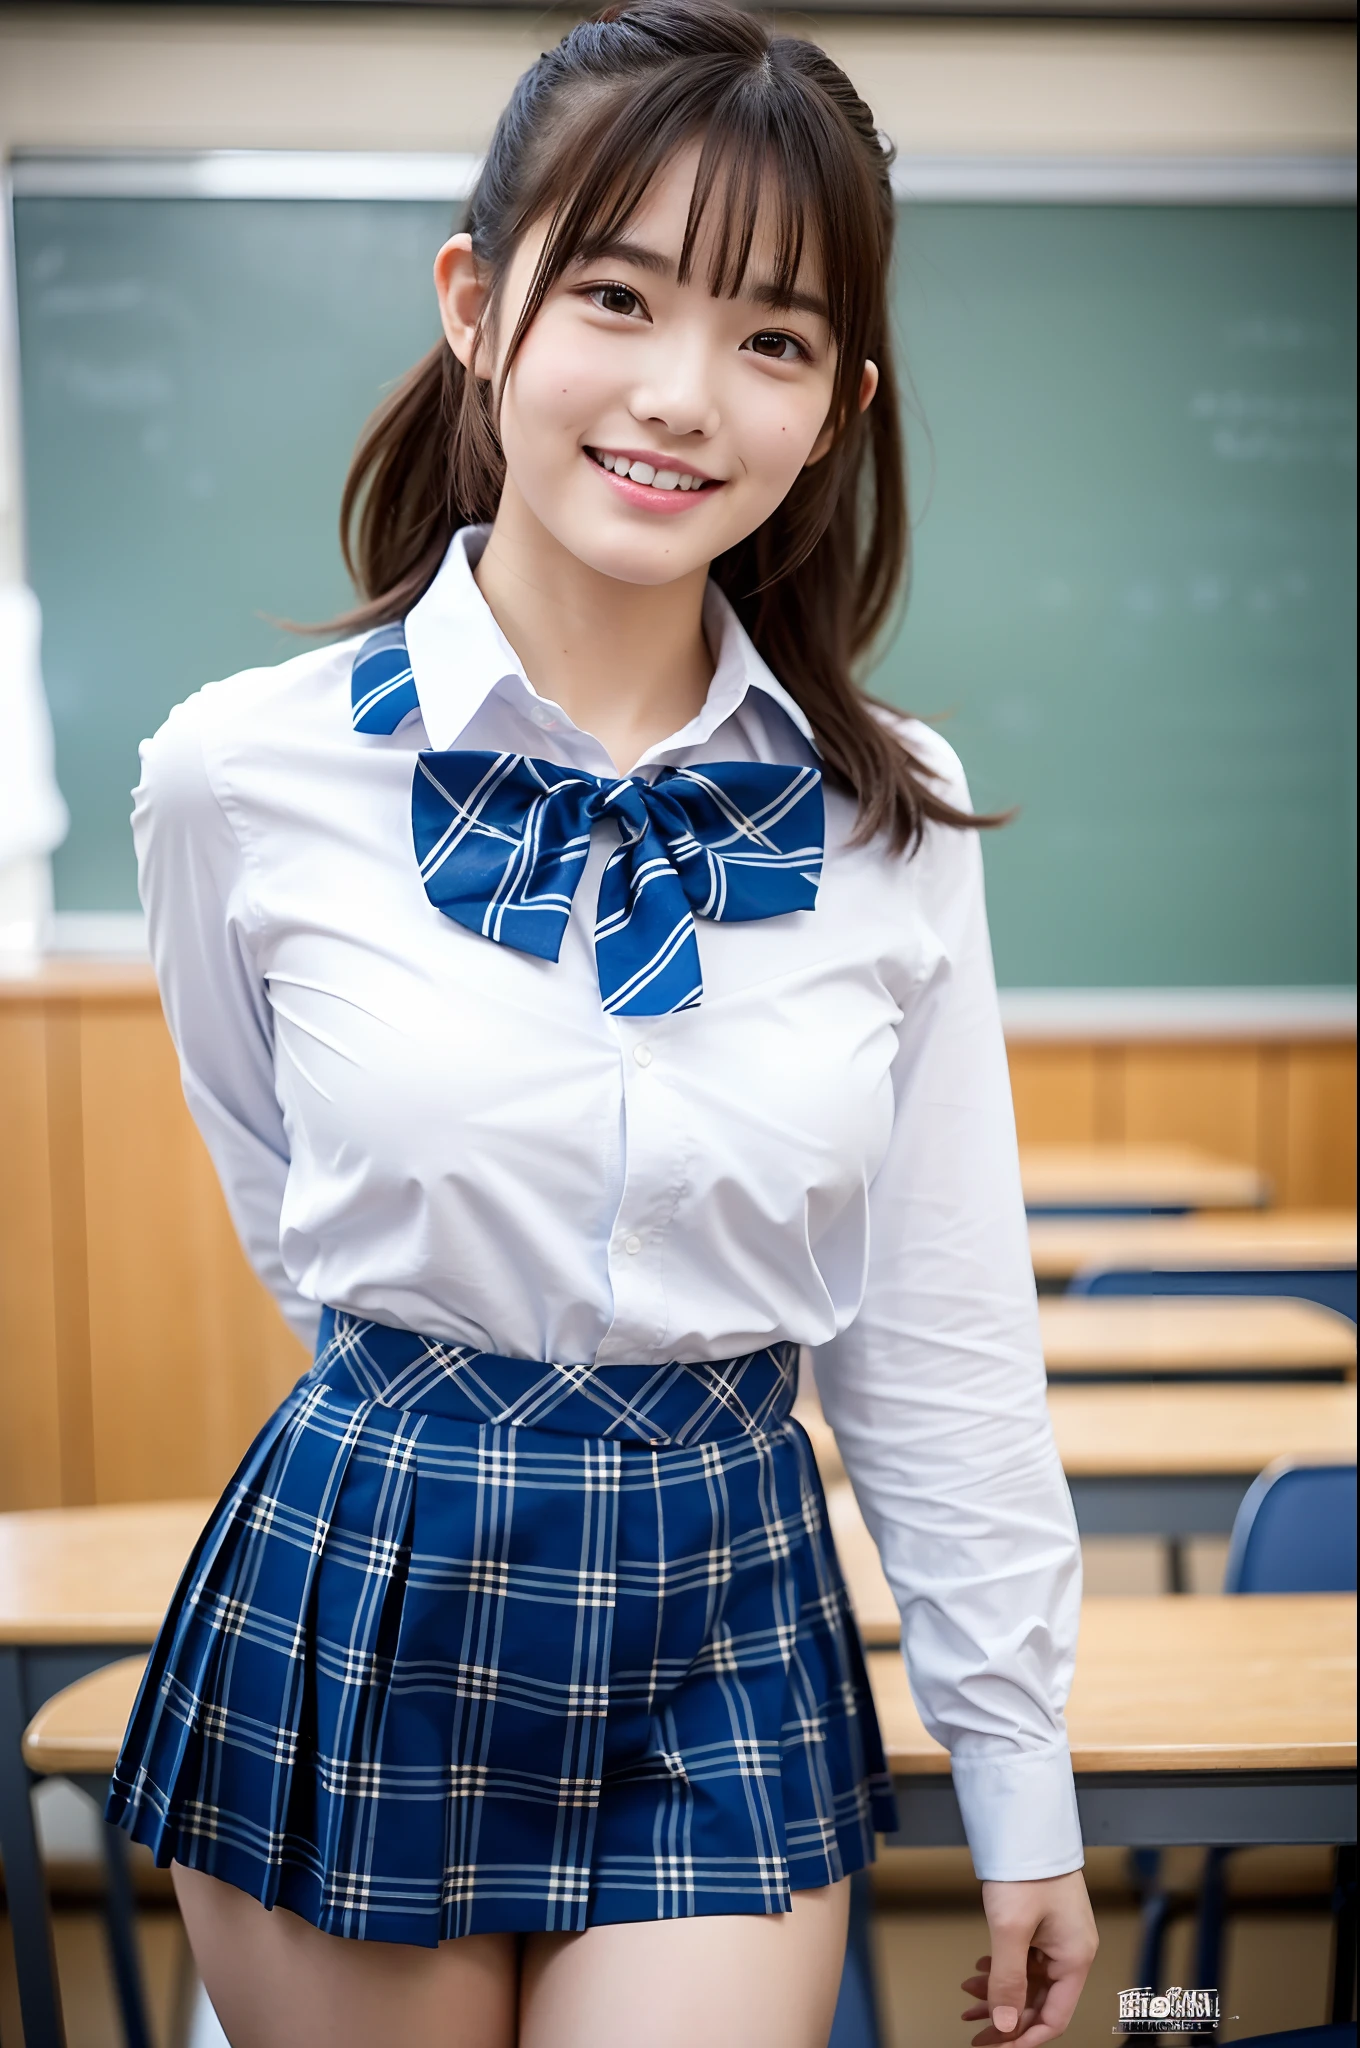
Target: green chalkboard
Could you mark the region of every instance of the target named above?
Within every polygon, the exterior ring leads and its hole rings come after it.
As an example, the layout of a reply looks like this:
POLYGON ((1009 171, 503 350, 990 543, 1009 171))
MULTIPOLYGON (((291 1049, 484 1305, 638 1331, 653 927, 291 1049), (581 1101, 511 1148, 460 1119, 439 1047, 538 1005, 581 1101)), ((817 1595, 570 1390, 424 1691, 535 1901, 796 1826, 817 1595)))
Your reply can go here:
MULTIPOLYGON (((978 803, 1020 806, 1019 821, 987 844, 998 974, 1008 986, 1342 984, 1354 979, 1354 210, 1328 207, 934 204, 907 209, 902 219, 897 310, 908 365, 916 560, 911 600, 874 683, 890 699, 937 716, 965 759, 978 803)), ((15 222, 31 575, 45 609, 44 663, 73 831, 56 860, 59 909, 127 910, 137 901, 126 819, 138 740, 199 682, 296 647, 270 618, 326 616, 347 601, 334 530, 340 484, 356 431, 381 392, 435 337, 429 268, 452 208, 419 203, 17 197, 15 222)))
POLYGON ((1329 984, 1354 980, 1355 366, 1354 211, 1339 208, 932 206, 902 217, 899 310, 916 400, 910 440, 917 523, 914 585, 904 625, 877 681, 885 696, 946 718, 980 806, 1021 806, 1019 820, 988 845, 989 895, 999 975, 1009 986, 1329 984))
POLYGON ((171 706, 207 680, 294 654, 303 644, 270 621, 326 619, 353 601, 336 540, 339 496, 355 436, 384 389, 438 338, 430 263, 452 225, 449 205, 327 201, 15 198, 15 225, 30 576, 44 609, 43 665, 56 736, 58 775, 74 822, 54 861, 57 908, 85 912, 138 907, 128 818, 139 740, 158 726, 171 706))

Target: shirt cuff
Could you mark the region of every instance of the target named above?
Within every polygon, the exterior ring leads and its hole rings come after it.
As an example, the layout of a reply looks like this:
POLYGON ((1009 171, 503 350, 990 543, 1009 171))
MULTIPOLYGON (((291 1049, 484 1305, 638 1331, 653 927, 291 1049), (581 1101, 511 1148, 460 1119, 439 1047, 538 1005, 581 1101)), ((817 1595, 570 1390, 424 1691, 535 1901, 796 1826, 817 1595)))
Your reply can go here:
POLYGON ((952 1759, 953 1782, 976 1874, 980 1880, 1013 1881, 1034 1880, 1067 1873, 1084 1866, 1084 1850, 1070 1752, 1065 1743, 1059 1748, 1000 1756, 955 1755, 952 1759))

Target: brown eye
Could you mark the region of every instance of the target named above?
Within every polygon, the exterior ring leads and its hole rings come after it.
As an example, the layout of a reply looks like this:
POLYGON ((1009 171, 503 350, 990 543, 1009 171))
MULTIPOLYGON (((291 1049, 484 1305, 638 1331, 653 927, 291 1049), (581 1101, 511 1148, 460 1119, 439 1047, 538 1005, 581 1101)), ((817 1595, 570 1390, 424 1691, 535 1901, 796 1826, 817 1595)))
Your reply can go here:
POLYGON ((636 294, 628 288, 617 284, 597 286, 590 293, 591 299, 600 309, 625 316, 630 316, 638 310, 639 302, 636 294))
POLYGON ((803 351, 792 336, 775 331, 763 331, 751 337, 747 344, 751 351, 767 359, 791 362, 802 359, 803 351))

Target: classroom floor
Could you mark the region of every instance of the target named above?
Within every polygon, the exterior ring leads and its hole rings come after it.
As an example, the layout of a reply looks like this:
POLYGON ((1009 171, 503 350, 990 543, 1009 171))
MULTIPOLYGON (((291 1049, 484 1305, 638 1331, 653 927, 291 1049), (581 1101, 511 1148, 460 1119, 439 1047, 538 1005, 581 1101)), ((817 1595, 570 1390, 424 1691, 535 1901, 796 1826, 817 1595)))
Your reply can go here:
MULTIPOLYGON (((988 1944, 979 1891, 966 1851, 885 1851, 876 1869, 876 1949, 885 2048, 964 2048, 975 2028, 961 2023, 959 1982, 988 1944)), ((1326 2018, 1332 1932, 1329 1917, 1303 1903, 1330 1885, 1331 1852, 1315 1850, 1253 1850, 1234 1858, 1232 1884, 1247 1908, 1230 1923, 1222 1992, 1224 2043, 1273 2030, 1319 2023, 1326 2018), (1301 1910, 1251 1905, 1271 1893, 1297 1896, 1301 1910)), ((1102 1945, 1073 2025, 1064 2038, 1071 2048, 1107 2048, 1117 2034, 1118 1991, 1134 1983, 1139 1925, 1121 1850, 1089 1853, 1086 1869, 1102 1945)), ((55 1925, 69 2048, 121 2048, 99 1913, 74 1867, 59 1878, 63 1894, 55 1925)), ((155 2048, 188 2048, 197 1986, 174 1907, 162 1877, 140 1920, 155 2048)), ((1159 1544, 1105 1538, 1083 1545, 1087 1592, 1141 1594, 1165 1589, 1165 1558, 1159 1544)), ((0 1912, 0 2042, 17 2043, 21 2037, 9 1925, 0 1912)), ((1207 1539, 1188 1545, 1187 1572, 1191 1594, 1219 1591, 1227 1543, 1207 1539)), ((1189 1982, 1192 1919, 1174 1921, 1168 1943, 1167 1983, 1189 1982)), ((1193 1894, 1198 1860, 1194 1851, 1177 1851, 1166 1860, 1166 1875, 1177 1891, 1193 1894)))

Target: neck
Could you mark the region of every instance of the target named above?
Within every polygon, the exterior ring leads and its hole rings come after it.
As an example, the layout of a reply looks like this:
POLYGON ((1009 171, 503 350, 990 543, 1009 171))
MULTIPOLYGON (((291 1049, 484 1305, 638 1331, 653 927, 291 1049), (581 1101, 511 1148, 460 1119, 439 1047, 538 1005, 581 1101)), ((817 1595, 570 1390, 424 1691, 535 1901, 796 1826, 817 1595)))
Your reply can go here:
POLYGON ((701 628, 706 565, 677 581, 655 586, 624 583, 588 567, 547 531, 507 480, 495 522, 474 574, 476 584, 538 693, 558 704, 577 726, 599 739, 619 773, 627 773, 647 749, 688 723, 703 706, 714 666, 701 628))

